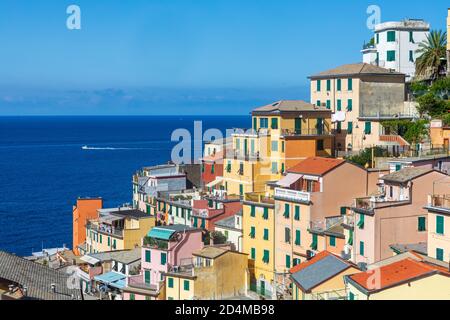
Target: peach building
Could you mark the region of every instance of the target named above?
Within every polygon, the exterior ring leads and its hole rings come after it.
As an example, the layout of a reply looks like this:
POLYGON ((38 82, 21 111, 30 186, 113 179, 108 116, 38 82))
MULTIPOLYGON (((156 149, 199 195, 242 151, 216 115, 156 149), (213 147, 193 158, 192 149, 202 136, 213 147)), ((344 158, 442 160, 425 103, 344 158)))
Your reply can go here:
POLYGON ((381 177, 379 191, 370 197, 356 199, 352 208, 353 230, 352 241, 353 245, 352 252, 352 258, 355 263, 371 264, 392 256, 391 244, 415 244, 427 242, 427 227, 431 226, 427 219, 428 213, 424 207, 427 202, 428 193, 432 190, 444 192, 445 186, 435 183, 448 175, 428 168, 406 168, 381 177))
POLYGON ((341 257, 345 241, 344 231, 341 225, 343 217, 355 198, 367 195, 376 190, 376 186, 379 176, 379 172, 370 172, 361 167, 344 160, 323 158, 309 158, 288 170, 288 174, 275 184, 275 205, 276 227, 275 231, 276 259, 275 264, 276 270, 280 272, 289 270, 292 266, 304 261, 320 251, 327 250, 341 257))
POLYGON ((430 124, 430 133, 431 143, 433 147, 446 149, 448 153, 449 148, 450 132, 450 126, 444 124, 442 120, 432 120, 430 124))
POLYGON ((76 255, 80 255, 81 254, 78 247, 86 242, 86 225, 88 220, 97 218, 98 215, 97 210, 102 209, 103 205, 103 200, 100 198, 78 198, 75 206, 73 206, 73 250, 76 255))

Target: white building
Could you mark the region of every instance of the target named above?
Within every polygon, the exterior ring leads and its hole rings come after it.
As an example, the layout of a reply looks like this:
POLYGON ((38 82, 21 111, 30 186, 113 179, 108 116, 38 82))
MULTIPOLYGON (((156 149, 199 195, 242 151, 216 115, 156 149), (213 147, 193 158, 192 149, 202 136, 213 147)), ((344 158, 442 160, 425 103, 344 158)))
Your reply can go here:
POLYGON ((232 243, 235 247, 235 251, 242 252, 243 248, 242 247, 242 240, 243 236, 242 229, 242 210, 240 212, 233 216, 225 218, 216 222, 215 225, 215 231, 221 232, 226 237, 228 242, 232 243))
POLYGON ((363 62, 372 64, 406 74, 406 80, 410 82, 415 75, 415 62, 418 57, 416 52, 421 42, 425 41, 429 33, 430 25, 422 20, 409 19, 399 22, 387 22, 379 24, 375 26, 374 43, 365 45, 362 51, 363 55, 363 62))

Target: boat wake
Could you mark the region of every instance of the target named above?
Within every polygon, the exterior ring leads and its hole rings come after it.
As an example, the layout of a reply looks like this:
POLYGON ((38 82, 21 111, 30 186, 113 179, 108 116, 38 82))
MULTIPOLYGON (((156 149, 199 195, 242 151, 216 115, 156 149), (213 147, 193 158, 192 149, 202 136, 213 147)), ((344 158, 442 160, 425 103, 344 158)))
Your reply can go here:
POLYGON ((134 148, 122 148, 106 147, 94 147, 84 146, 83 145, 82 150, 131 150, 134 148))

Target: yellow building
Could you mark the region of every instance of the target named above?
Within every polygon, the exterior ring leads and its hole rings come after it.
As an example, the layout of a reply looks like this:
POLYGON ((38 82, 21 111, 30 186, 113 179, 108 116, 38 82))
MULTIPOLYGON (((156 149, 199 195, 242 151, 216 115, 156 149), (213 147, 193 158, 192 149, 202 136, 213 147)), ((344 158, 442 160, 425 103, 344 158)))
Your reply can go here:
MULTIPOLYGON (((444 195, 432 195, 428 197, 428 204, 426 208, 428 211, 428 232, 427 251, 429 256, 438 260, 450 263, 450 194, 444 195)), ((450 178, 448 178, 443 181, 439 181, 450 187, 450 178)))
POLYGON ((232 151, 226 155, 222 182, 229 195, 235 194, 243 197, 245 193, 265 191, 265 184, 269 181, 278 180, 285 171, 308 157, 317 156, 329 157, 334 155, 334 138, 331 133, 331 111, 324 107, 317 107, 304 101, 294 100, 285 100, 255 109, 252 113, 253 128, 246 131, 237 129, 232 135, 233 140, 232 151))
POLYGON ((431 259, 421 260, 413 258, 406 258, 401 260, 393 262, 365 272, 357 273, 345 277, 347 292, 347 298, 350 300, 450 300, 450 273, 447 267, 432 263, 431 259))
POLYGON ((318 254, 308 261, 302 263, 294 267, 290 271, 290 277, 292 281, 292 296, 293 300, 345 300, 347 297, 344 280, 344 276, 351 275, 360 271, 355 265, 327 251, 323 251, 318 254))
POLYGON ((232 251, 227 248, 209 246, 194 252, 192 260, 165 274, 166 278, 166 296, 168 300, 213 300, 244 296, 247 294, 248 281, 248 259, 247 255, 236 251, 232 251))
POLYGON ((274 212, 275 208, 275 202, 273 198, 267 197, 263 194, 247 193, 243 203, 243 252, 249 255, 249 268, 251 280, 250 289, 267 298, 275 298, 275 281, 276 277, 275 258, 275 229, 276 229, 274 212))
POLYGON ((113 211, 103 212, 97 219, 89 220, 86 226, 86 236, 85 251, 81 254, 133 249, 141 246, 142 240, 151 228, 155 226, 155 217, 140 211, 132 209, 123 208, 113 211))
POLYGON ((328 109, 334 111, 333 132, 336 136, 336 150, 341 151, 356 151, 376 145, 388 146, 398 148, 404 147, 408 144, 400 136, 392 135, 383 128, 380 121, 394 119, 412 119, 413 110, 405 101, 405 75, 377 66, 364 63, 357 63, 344 65, 310 76, 311 84, 311 103, 320 106, 324 106, 328 109))

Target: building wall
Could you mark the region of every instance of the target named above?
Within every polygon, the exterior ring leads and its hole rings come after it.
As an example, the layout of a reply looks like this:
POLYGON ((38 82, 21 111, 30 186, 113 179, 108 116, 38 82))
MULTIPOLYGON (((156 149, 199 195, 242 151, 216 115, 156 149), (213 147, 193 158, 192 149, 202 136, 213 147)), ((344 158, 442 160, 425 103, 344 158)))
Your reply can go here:
POLYGON ((207 162, 203 162, 204 170, 202 173, 202 182, 205 187, 208 183, 215 181, 218 176, 223 176, 223 163, 217 163, 207 162), (212 170, 213 165, 214 165, 214 173, 212 170))
POLYGON ((142 238, 144 238, 149 231, 155 226, 155 217, 147 217, 149 218, 138 219, 140 220, 132 219, 126 219, 124 234, 124 249, 133 249, 142 245, 142 238))
POLYGON ((428 228, 427 226, 428 234, 428 255, 433 258, 437 258, 436 255, 436 249, 438 248, 443 249, 444 253, 444 261, 450 262, 450 215, 440 214, 435 212, 429 211, 428 216, 428 228), (436 233, 436 216, 440 216, 444 218, 444 234, 442 235, 436 233))
POLYGON ((179 277, 171 276, 166 278, 166 300, 193 300, 194 296, 194 292, 196 283, 194 279, 179 277), (173 288, 169 288, 168 284, 169 282, 169 278, 173 278, 173 288), (184 283, 186 280, 189 284, 189 290, 185 290, 184 283))
POLYGON ((73 250, 76 255, 79 255, 80 253, 77 247, 78 245, 83 244, 86 240, 86 229, 85 227, 87 220, 97 218, 98 215, 97 210, 102 209, 103 205, 103 199, 78 199, 76 204, 73 208, 73 250))

